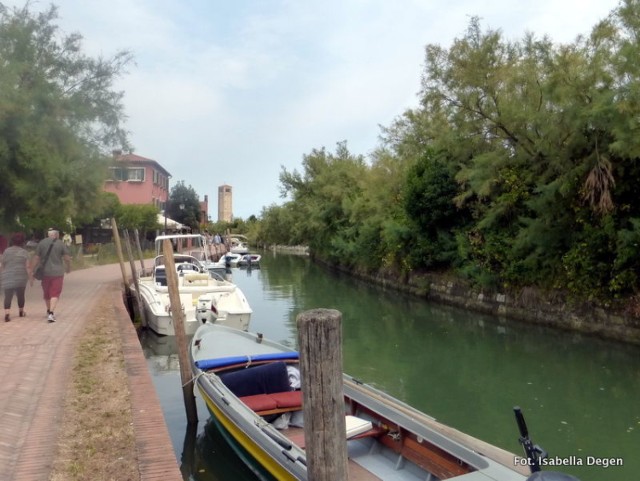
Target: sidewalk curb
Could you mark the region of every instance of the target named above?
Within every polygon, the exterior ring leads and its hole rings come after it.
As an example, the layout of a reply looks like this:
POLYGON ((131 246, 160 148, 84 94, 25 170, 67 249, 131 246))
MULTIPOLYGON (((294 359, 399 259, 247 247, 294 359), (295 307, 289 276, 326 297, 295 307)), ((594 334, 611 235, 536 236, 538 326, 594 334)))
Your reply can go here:
POLYGON ((113 304, 119 313, 120 329, 125 366, 130 392, 134 434, 135 438, 140 476, 140 481, 183 481, 161 407, 139 340, 136 330, 123 303, 122 290, 114 290, 112 294, 113 298, 113 304))

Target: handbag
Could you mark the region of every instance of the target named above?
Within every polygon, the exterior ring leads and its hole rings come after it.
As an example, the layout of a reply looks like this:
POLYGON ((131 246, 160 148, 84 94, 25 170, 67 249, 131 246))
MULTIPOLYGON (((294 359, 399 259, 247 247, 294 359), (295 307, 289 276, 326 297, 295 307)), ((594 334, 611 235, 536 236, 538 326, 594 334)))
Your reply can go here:
POLYGON ((40 262, 33 272, 33 277, 37 280, 42 280, 44 276, 44 267, 46 264, 48 260, 51 250, 56 239, 54 239, 52 243, 50 245, 48 249, 43 262, 40 262))

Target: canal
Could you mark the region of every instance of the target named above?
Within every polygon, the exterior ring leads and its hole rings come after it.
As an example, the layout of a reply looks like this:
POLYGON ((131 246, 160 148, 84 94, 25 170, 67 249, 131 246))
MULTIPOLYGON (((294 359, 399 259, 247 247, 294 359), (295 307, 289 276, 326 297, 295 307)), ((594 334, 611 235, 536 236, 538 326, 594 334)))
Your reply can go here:
MULTIPOLYGON (((552 461, 572 464, 548 469, 569 472, 584 481, 637 481, 640 463, 640 348, 482 315, 447 306, 438 305, 365 284, 347 276, 330 272, 302 257, 264 253, 260 270, 232 269, 231 278, 244 291, 254 311, 250 330, 295 347, 295 319, 299 313, 312 308, 333 308, 343 313, 343 355, 344 371, 391 394, 451 426, 520 455, 519 436, 512 409, 516 405, 522 406, 533 441, 549 452, 552 461), (611 464, 608 468, 591 463, 611 464)), ((194 432, 187 431, 175 340, 145 332, 140 337, 185 481, 253 481, 257 479, 222 441, 214 428, 207 423, 208 413, 197 395, 200 423, 194 432)))

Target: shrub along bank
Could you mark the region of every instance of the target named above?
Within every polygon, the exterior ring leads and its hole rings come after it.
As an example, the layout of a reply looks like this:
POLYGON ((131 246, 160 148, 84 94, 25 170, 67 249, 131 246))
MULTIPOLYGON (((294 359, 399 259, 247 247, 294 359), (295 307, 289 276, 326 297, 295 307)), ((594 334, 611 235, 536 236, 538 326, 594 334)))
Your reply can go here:
POLYGON ((511 319, 566 330, 579 332, 612 340, 640 345, 640 318, 637 312, 630 311, 627 307, 600 305, 594 302, 578 301, 569 296, 558 291, 544 292, 532 287, 503 292, 478 287, 458 277, 440 273, 414 273, 404 276, 399 276, 387 271, 374 274, 324 261, 314 256, 313 260, 328 267, 383 287, 409 293, 426 300, 448 304, 506 319, 511 319))
POLYGON ((382 129, 381 145, 366 157, 349 152, 346 141, 338 143, 335 152, 315 148, 303 158, 301 171, 283 169, 279 179, 286 203, 264 209, 259 222, 251 226, 253 241, 269 244, 307 245, 315 257, 343 269, 422 290, 432 297, 450 302, 454 299, 497 314, 508 314, 568 328, 578 327, 608 337, 637 339, 633 331, 640 309, 640 207, 636 191, 640 180, 640 127, 636 119, 640 106, 640 66, 629 59, 640 57, 639 0, 625 0, 587 34, 566 45, 528 33, 518 40, 505 39, 500 31, 482 30, 478 18, 472 19, 465 34, 454 40, 449 48, 427 44, 419 104, 382 129), (443 271, 458 280, 440 281, 443 271))

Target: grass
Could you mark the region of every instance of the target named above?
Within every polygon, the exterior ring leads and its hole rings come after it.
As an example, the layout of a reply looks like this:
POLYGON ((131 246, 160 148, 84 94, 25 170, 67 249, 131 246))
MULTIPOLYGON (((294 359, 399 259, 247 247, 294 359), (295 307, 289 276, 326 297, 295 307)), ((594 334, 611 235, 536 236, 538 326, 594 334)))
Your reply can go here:
POLYGON ((71 378, 65 398, 64 413, 57 445, 57 453, 49 481, 77 481, 90 479, 94 481, 139 481, 139 475, 127 376, 124 365, 124 358, 118 326, 118 313, 111 302, 111 297, 108 293, 96 306, 96 314, 87 325, 79 340, 71 378))
MULTIPOLYGON (((110 243, 101 245, 91 253, 87 254, 74 247, 71 248, 72 252, 72 270, 80 269, 108 264, 119 263, 119 257, 114 243, 110 243)), ((142 253, 144 259, 154 258, 155 254, 155 250, 144 250, 142 253)), ((128 253, 123 245, 123 260, 128 266, 129 262, 128 253)), ((139 263, 137 256, 134 250, 134 262, 139 263)))

